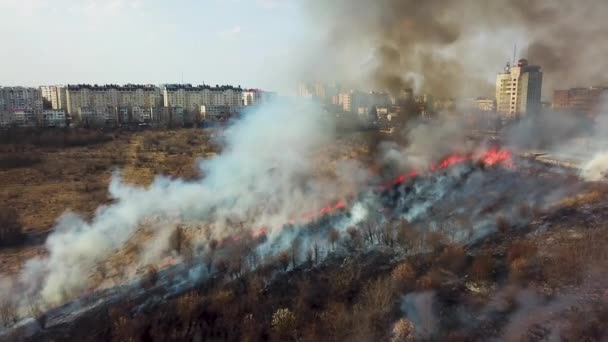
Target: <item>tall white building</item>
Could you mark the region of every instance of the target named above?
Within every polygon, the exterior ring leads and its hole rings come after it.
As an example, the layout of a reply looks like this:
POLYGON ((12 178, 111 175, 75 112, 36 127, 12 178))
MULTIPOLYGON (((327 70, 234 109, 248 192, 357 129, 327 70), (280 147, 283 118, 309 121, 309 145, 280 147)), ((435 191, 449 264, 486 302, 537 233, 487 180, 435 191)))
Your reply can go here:
POLYGON ((50 108, 55 110, 60 109, 67 109, 67 88, 64 86, 41 86, 40 89, 42 97, 46 101, 50 104, 50 108))
POLYGON ((516 66, 506 66, 504 71, 497 75, 496 88, 496 110, 507 118, 515 118, 526 115, 539 113, 541 108, 542 71, 540 66, 528 65, 527 59, 520 59, 516 66))

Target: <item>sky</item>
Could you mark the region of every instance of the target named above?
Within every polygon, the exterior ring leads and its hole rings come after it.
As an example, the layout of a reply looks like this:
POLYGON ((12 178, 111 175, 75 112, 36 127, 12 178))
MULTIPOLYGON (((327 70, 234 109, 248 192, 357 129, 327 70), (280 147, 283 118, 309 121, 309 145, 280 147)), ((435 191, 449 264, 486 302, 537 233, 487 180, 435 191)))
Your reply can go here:
POLYGON ((0 86, 88 83, 145 83, 155 84, 183 82, 197 84, 228 84, 282 91, 291 86, 284 75, 290 71, 290 58, 296 51, 297 41, 305 32, 304 19, 295 0, 0 0, 0 34, 3 46, 0 55, 0 86))

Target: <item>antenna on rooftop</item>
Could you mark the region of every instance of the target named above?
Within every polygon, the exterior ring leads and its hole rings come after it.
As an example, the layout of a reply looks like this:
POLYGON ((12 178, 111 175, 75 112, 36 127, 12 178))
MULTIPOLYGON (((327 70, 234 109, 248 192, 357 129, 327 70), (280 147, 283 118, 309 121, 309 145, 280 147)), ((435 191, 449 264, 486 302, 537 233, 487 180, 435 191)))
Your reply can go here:
POLYGON ((514 44, 513 53, 512 65, 515 65, 516 60, 517 46, 518 45, 514 44))

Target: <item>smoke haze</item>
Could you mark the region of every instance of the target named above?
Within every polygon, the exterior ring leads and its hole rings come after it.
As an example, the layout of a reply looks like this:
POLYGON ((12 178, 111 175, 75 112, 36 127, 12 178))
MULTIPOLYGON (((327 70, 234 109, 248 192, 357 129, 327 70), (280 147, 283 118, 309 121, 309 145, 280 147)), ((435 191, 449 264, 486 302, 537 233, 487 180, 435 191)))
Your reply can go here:
POLYGON ((596 71, 606 69, 606 48, 601 44, 593 44, 608 35, 608 26, 605 21, 608 10, 603 0, 587 0, 584 5, 566 0, 546 1, 503 0, 490 2, 473 0, 442 1, 388 0, 371 1, 363 0, 342 0, 330 1, 314 0, 307 5, 311 20, 316 26, 314 36, 320 46, 308 53, 313 61, 307 70, 307 75, 349 82, 371 82, 379 89, 397 93, 406 88, 413 88, 422 93, 430 93, 439 97, 449 97, 469 95, 492 95, 494 87, 494 76, 512 56, 513 43, 519 44, 519 56, 528 58, 530 62, 542 66, 546 74, 544 90, 546 94, 554 89, 580 85, 596 84, 608 81, 608 75, 596 71))
MULTIPOLYGON (((199 163, 204 177, 197 181, 187 181, 159 176, 147 189, 122 183, 120 173, 115 173, 108 189, 114 204, 100 207, 90 222, 70 212, 62 216, 46 242, 47 256, 28 261, 20 277, 23 298, 40 298, 44 303, 56 304, 91 287, 88 280, 97 265, 128 243, 147 218, 165 223, 173 219, 188 222, 205 222, 213 225, 209 238, 221 239, 232 235, 239 223, 246 223, 245 230, 252 231, 264 227, 271 229, 279 227, 292 218, 325 205, 339 192, 336 183, 313 181, 313 156, 317 149, 332 139, 333 130, 331 120, 321 114, 319 108, 309 104, 275 102, 248 114, 225 131, 222 140, 225 149, 219 157, 199 163)), ((156 259, 166 248, 166 241, 171 234, 162 231, 156 233, 156 240, 151 243, 150 250, 143 254, 143 259, 156 259)), ((151 224, 151 230, 173 230, 175 225, 151 224)))

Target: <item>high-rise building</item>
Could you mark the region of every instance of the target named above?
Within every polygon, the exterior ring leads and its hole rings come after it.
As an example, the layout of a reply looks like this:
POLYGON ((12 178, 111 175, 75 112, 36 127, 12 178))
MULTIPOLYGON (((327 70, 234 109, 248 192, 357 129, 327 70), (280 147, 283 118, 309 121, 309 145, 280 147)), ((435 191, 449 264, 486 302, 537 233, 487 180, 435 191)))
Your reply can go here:
POLYGON ((47 105, 44 109, 51 109, 55 110, 62 109, 67 109, 67 88, 63 86, 41 86, 40 88, 41 94, 43 98, 47 105))
POLYGON ((2 114, 1 126, 35 126, 39 124, 41 117, 43 106, 43 101, 40 90, 35 88, 17 87, 0 87, 0 114, 2 114))
POLYGON ((2 106, 0 110, 8 111, 21 110, 30 110, 38 112, 42 110, 43 104, 41 93, 39 89, 22 87, 0 87, 0 103, 2 106))
POLYGON ((608 87, 589 87, 587 88, 574 88, 563 90, 555 90, 553 95, 552 108, 553 110, 561 112, 570 112, 585 115, 591 117, 596 116, 601 111, 601 100, 608 95, 608 87))
POLYGON ((497 75, 496 88, 496 110, 507 118, 515 118, 531 114, 539 113, 541 109, 542 70, 540 66, 528 65, 527 59, 520 59, 515 67, 507 64, 504 71, 497 75))

